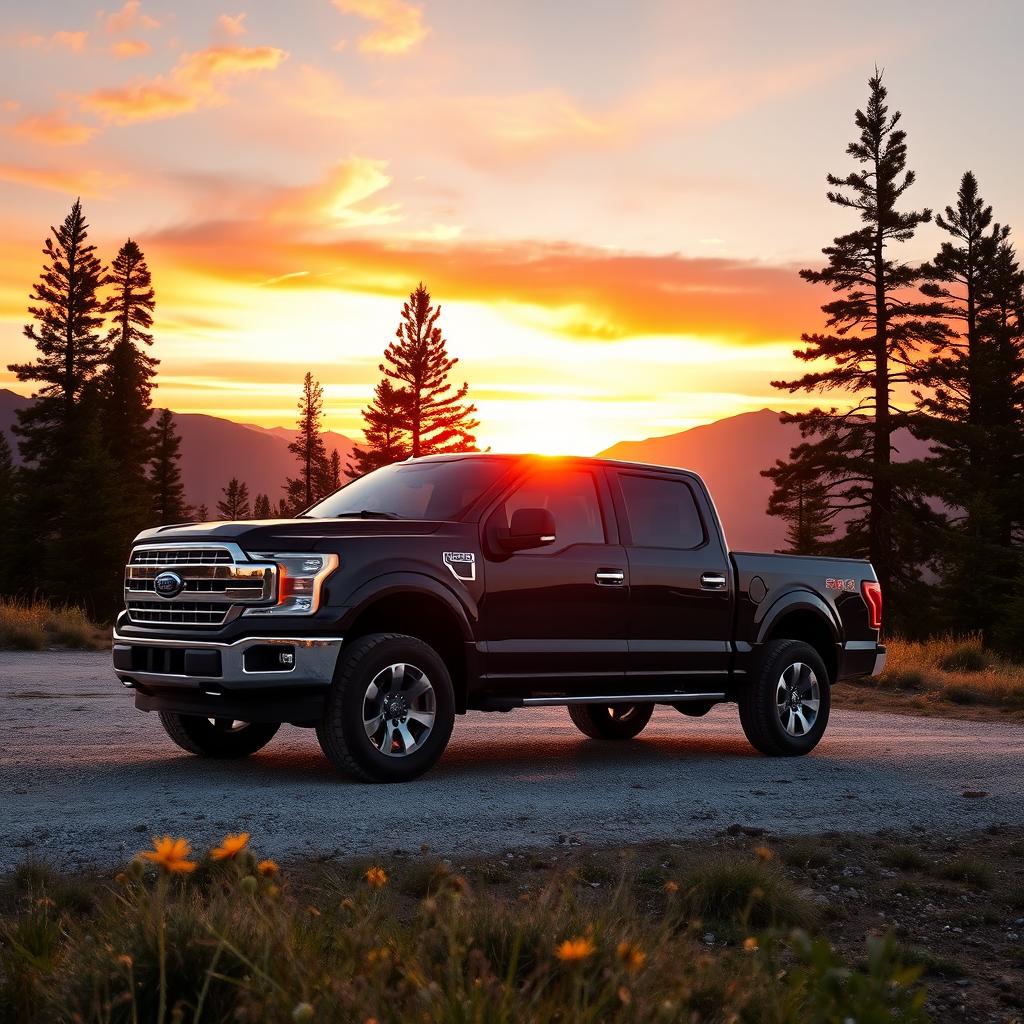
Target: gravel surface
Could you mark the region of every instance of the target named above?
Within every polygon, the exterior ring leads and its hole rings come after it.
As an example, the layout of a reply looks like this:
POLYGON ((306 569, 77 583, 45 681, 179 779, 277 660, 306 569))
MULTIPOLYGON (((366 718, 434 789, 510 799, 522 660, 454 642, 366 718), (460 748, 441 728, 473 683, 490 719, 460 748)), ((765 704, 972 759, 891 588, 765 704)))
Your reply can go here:
POLYGON ((602 744, 582 737, 561 707, 460 717, 442 763, 418 782, 400 786, 361 785, 332 772, 310 731, 286 726, 262 752, 243 762, 210 762, 186 755, 165 736, 155 715, 141 714, 111 672, 108 653, 0 653, 0 871, 34 855, 68 866, 117 864, 147 844, 154 833, 182 834, 201 846, 229 831, 249 830, 260 853, 269 856, 352 854, 418 849, 425 842, 441 853, 582 842, 605 844, 674 839, 718 832, 735 824, 782 833, 922 828, 952 832, 999 823, 1024 824, 1024 726, 835 711, 825 738, 811 757, 773 760, 756 754, 745 741, 733 706, 720 707, 701 720, 660 707, 640 739, 626 744, 602 744))

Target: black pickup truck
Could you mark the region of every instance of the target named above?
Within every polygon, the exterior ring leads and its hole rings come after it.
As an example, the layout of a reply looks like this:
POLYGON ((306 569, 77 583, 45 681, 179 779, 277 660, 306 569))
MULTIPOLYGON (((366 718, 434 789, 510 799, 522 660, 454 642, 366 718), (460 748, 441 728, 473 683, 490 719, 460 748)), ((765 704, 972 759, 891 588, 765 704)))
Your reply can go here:
POLYGON ((879 643, 882 595, 867 561, 730 552, 711 497, 699 476, 677 469, 593 459, 483 454, 427 457, 392 465, 351 482, 295 519, 187 524, 148 530, 136 538, 125 573, 125 607, 115 626, 112 665, 142 711, 157 711, 168 734, 182 749, 210 757, 245 757, 267 744, 283 722, 312 727, 332 764, 366 781, 407 781, 433 766, 445 749, 458 713, 562 704, 583 734, 598 740, 625 740, 640 734, 658 703, 696 717, 722 702, 737 702, 744 734, 767 755, 802 755, 819 743, 829 716, 831 686, 839 680, 881 672, 886 650, 879 643))

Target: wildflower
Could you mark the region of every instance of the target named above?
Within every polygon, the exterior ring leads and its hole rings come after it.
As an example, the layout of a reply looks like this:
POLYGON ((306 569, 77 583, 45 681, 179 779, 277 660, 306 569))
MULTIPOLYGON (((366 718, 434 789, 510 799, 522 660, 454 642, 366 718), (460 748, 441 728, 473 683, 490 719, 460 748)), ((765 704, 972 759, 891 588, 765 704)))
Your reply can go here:
POLYGON ((341 902, 340 906, 344 909, 349 911, 354 910, 355 905, 354 900, 350 897, 345 897, 341 902))
POLYGON ((306 908, 308 914, 312 917, 321 917, 321 912, 314 906, 310 905, 306 908))
POLYGON ((664 888, 665 892, 671 895, 677 893, 680 887, 676 881, 673 880, 669 880, 664 883, 664 888))
POLYGON ((220 845, 211 849, 211 858, 218 861, 235 858, 248 845, 250 835, 247 831, 236 835, 230 834, 225 836, 220 845))
POLYGON ((743 949, 747 951, 756 951, 759 947, 758 940, 754 937, 748 937, 744 939, 743 945, 743 949))
POLYGON ((162 838, 153 837, 153 850, 142 851, 139 856, 157 865, 168 873, 189 873, 197 867, 196 863, 188 859, 191 853, 191 846, 185 838, 172 839, 169 835, 162 838))
POLYGON ((254 876, 248 875, 241 879, 239 885, 242 890, 248 893, 256 893, 258 885, 257 879, 254 876))
POLYGON ((301 1002, 295 1006, 292 1012, 292 1019, 297 1022, 313 1021, 315 1013, 314 1008, 309 1002, 301 1002))
POLYGON ((634 944, 626 942, 620 942, 617 948, 617 954, 629 973, 635 973, 643 967, 646 961, 646 953, 638 946, 634 944))
POLYGON ((618 998, 623 1005, 627 1006, 631 1004, 632 998, 629 988, 625 986, 620 986, 617 991, 618 998))
POLYGON ((270 877, 277 875, 279 871, 279 865, 272 860, 266 859, 258 863, 257 870, 261 876, 270 877))
POLYGON ((596 950, 594 943, 587 937, 578 937, 573 939, 566 940, 557 946, 555 952, 558 959, 564 962, 578 962, 586 959, 593 955, 596 950))
POLYGON ((386 884, 388 880, 388 876, 382 867, 376 866, 372 866, 365 872, 365 877, 367 882, 371 888, 383 888, 386 884))
POLYGON ((130 969, 133 965, 133 958, 128 954, 122 954, 117 957, 117 963, 130 969))
POLYGON ((759 846, 754 849, 754 852, 758 859, 764 862, 769 862, 774 859, 774 852, 768 848, 763 846, 759 846))

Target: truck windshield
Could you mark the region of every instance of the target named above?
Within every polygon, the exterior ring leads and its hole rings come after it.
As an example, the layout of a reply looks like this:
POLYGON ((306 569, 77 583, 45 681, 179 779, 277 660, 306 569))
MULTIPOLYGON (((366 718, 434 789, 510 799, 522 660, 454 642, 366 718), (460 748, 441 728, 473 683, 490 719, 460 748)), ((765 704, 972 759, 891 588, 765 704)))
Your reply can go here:
POLYGON ((507 459, 474 457, 448 461, 400 463, 379 469, 353 481, 309 509, 304 515, 316 518, 359 517, 440 520, 456 520, 510 467, 507 459))

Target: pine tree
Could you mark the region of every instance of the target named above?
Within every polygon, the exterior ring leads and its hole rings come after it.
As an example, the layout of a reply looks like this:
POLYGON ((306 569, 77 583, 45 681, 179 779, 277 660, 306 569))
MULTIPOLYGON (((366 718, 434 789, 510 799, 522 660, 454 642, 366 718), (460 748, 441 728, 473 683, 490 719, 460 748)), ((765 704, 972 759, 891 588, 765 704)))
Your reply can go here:
POLYGON ((255 499, 253 505, 253 519, 258 520, 266 520, 271 518, 271 510, 269 497, 265 494, 258 494, 255 499))
POLYGON ((192 517, 194 522, 201 523, 210 522, 210 516, 208 507, 205 503, 201 503, 194 508, 192 517))
POLYGON ((285 485, 291 509, 297 512, 310 506, 324 494, 329 471, 329 465, 322 433, 323 407, 323 387, 308 371, 303 381, 303 393, 298 404, 297 438, 289 446, 289 450, 295 455, 300 465, 300 475, 296 478, 289 478, 285 485))
POLYGON ((401 322, 396 332, 397 342, 392 342, 385 351, 385 362, 380 365, 380 371, 397 383, 407 396, 405 426, 409 436, 409 450, 413 457, 449 452, 476 451, 474 431, 480 423, 472 417, 477 407, 463 402, 468 392, 468 385, 464 383, 453 391, 447 377, 459 360, 448 356, 446 342, 437 324, 442 307, 432 305, 429 293, 421 282, 403 306, 401 322))
POLYGON ((834 529, 833 521, 839 511, 831 506, 826 486, 814 477, 808 478, 804 475, 808 468, 807 464, 799 461, 788 464, 779 459, 771 470, 762 471, 762 475, 775 475, 777 486, 770 498, 767 510, 769 515, 781 518, 787 525, 785 548, 779 549, 780 553, 811 555, 827 554, 834 529))
POLYGON ((12 453, 5 434, 0 430, 0 594, 12 593, 15 588, 13 552, 12 547, 15 541, 16 520, 18 493, 18 473, 13 461, 12 453))
POLYGON ((293 514, 287 498, 281 498, 279 501, 276 514, 278 518, 283 519, 291 518, 293 514))
POLYGON ((338 449, 334 448, 332 450, 329 462, 324 495, 330 494, 339 489, 343 484, 342 475, 341 458, 338 449))
POLYGON ((251 519, 251 514, 248 485, 233 477, 222 490, 224 498, 217 503, 217 509, 220 519, 227 521, 237 521, 251 519))
POLYGON ((158 526, 184 522, 189 516, 189 510, 185 500, 180 468, 178 464, 181 458, 180 447, 181 441, 176 429, 173 415, 169 409, 163 409, 153 429, 155 441, 153 449, 153 459, 149 477, 149 486, 153 503, 152 511, 158 526))
POLYGON ((32 405, 20 411, 15 429, 24 462, 41 470, 66 459, 66 445, 76 428, 84 399, 108 353, 108 344, 101 338, 102 312, 98 291, 108 281, 105 270, 88 239, 88 230, 80 200, 76 200, 60 228, 51 228, 52 236, 46 239, 43 251, 47 263, 31 294, 29 312, 35 322, 25 326, 23 334, 35 343, 39 357, 32 363, 7 365, 19 380, 39 383, 32 405))
POLYGON ((114 321, 106 339, 111 352, 99 380, 100 414, 104 440, 115 463, 123 501, 131 510, 134 525, 140 528, 148 523, 152 502, 146 473, 156 439, 149 423, 152 412, 151 395, 157 360, 146 353, 145 348, 153 344, 151 333, 155 296, 145 258, 137 243, 129 239, 124 243, 112 264, 110 280, 114 290, 103 306, 103 312, 114 321))
POLYGON ((383 466, 404 460, 409 456, 408 434, 406 430, 408 415, 407 392, 394 387, 390 378, 386 376, 376 386, 372 404, 363 410, 365 447, 354 446, 352 454, 353 462, 346 467, 346 476, 356 478, 383 466))
MULTIPOLYGON (((825 361, 825 367, 791 381, 773 381, 773 386, 792 392, 846 392, 854 398, 853 408, 841 414, 835 408, 783 415, 783 422, 798 422, 804 442, 791 452, 789 463, 804 463, 803 477, 821 480, 830 509, 843 510, 847 532, 833 547, 838 552, 870 558, 897 614, 906 613, 927 550, 923 543, 929 512, 913 469, 893 463, 893 434, 910 419, 895 403, 894 389, 908 379, 908 369, 919 346, 938 337, 933 317, 939 304, 914 301, 907 293, 920 281, 921 269, 899 259, 893 249, 912 238, 918 226, 931 220, 931 211, 901 211, 896 207, 916 178, 906 167, 906 140, 898 112, 889 116, 881 73, 876 70, 869 83, 870 95, 866 109, 855 112, 859 137, 846 148, 859 167, 844 177, 828 174, 828 202, 857 213, 863 225, 822 249, 829 261, 822 270, 801 270, 803 280, 828 286, 837 297, 823 306, 828 332, 802 335, 805 347, 793 353, 804 362, 825 361)), ((778 490, 789 469, 768 471, 778 490)))

